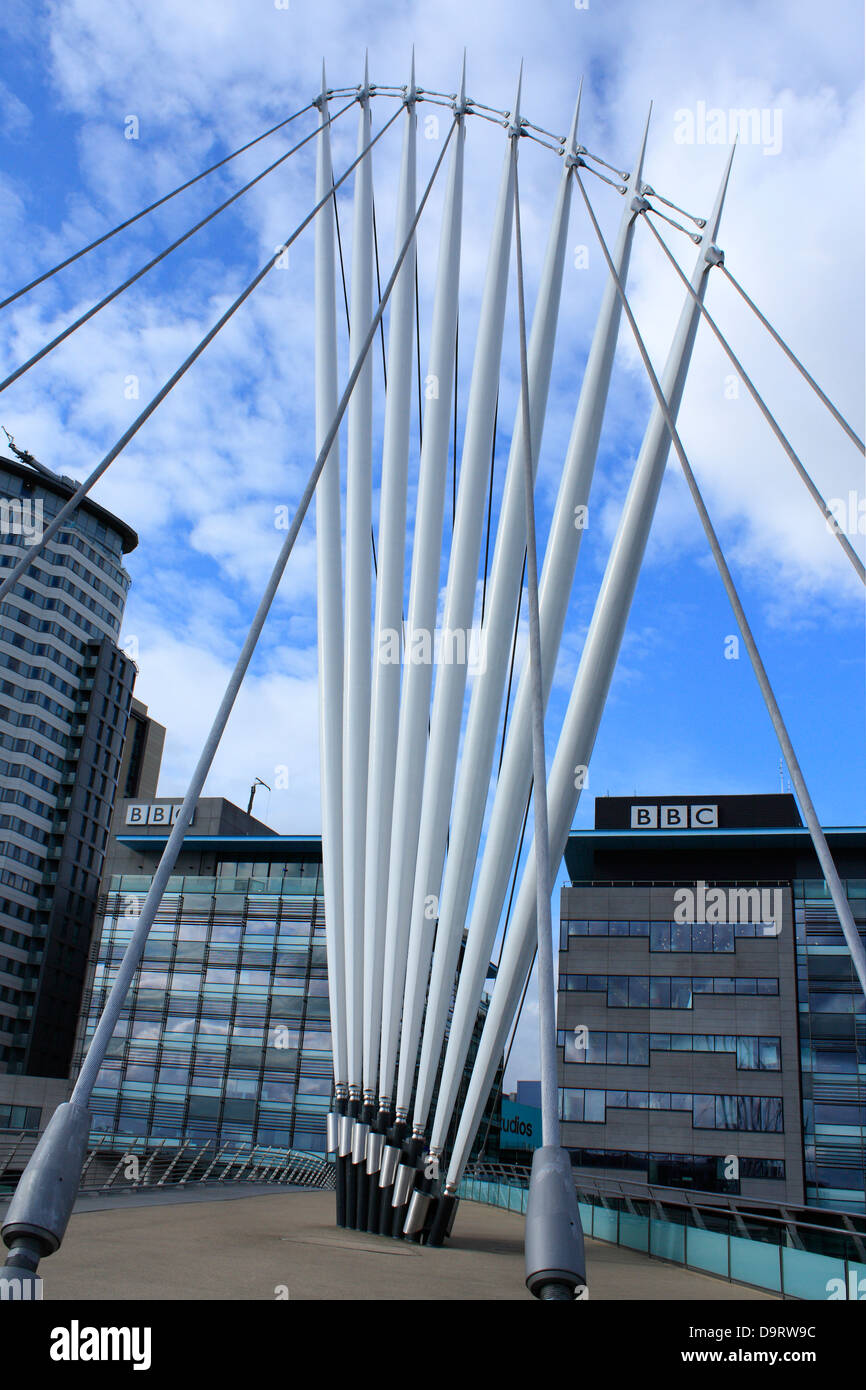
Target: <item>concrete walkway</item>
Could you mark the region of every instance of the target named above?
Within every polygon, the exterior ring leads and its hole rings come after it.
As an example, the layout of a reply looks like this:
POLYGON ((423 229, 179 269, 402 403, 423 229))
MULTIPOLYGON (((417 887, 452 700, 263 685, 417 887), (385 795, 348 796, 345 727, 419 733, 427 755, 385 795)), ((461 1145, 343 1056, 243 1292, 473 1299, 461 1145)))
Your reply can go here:
MULTIPOLYGON (((45 1300, 200 1300, 223 1299, 272 1300, 530 1300, 524 1281, 522 1215, 470 1202, 460 1204, 452 1238, 443 1249, 432 1249, 334 1227, 334 1194, 307 1189, 263 1189, 241 1195, 219 1188, 219 1201, 202 1200, 203 1191, 142 1193, 132 1197, 86 1197, 73 1215, 61 1251, 41 1263, 45 1300)), ((589 1240, 586 1245, 591 1300, 774 1300, 774 1296, 659 1261, 620 1247, 589 1240)))

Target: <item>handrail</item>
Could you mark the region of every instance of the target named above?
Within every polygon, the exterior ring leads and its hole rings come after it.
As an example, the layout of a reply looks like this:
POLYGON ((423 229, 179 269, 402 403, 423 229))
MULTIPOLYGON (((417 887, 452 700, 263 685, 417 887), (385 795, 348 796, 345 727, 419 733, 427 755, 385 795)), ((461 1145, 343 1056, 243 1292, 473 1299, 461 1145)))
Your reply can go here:
MULTIPOLYGON (((737 1198, 730 1194, 698 1193, 628 1180, 593 1178, 574 1173, 577 1194, 627 1202, 640 1201, 654 1202, 660 1206, 698 1214, 705 1212, 735 1220, 754 1221, 789 1232, 814 1232, 823 1236, 836 1236, 855 1247, 857 1259, 863 1260, 866 1253, 866 1219, 857 1214, 829 1208, 805 1208, 786 1201, 775 1203, 763 1199, 737 1198), (822 1215, 830 1219, 821 1222, 822 1215)), ((529 1185, 530 1168, 484 1162, 468 1166, 467 1176, 484 1180, 488 1175, 496 1180, 522 1187, 529 1185)))
MULTIPOLYGON (((93 1136, 82 1169, 81 1192, 101 1192, 163 1187, 174 1189, 209 1186, 226 1180, 276 1186, 285 1182, 322 1189, 332 1189, 335 1184, 333 1165, 319 1154, 256 1144, 222 1143, 216 1139, 197 1141, 185 1135, 176 1141, 104 1133, 93 1136), (140 1162, 128 1177, 124 1170, 128 1160, 134 1158, 140 1162), (222 1164, 222 1172, 214 1172, 222 1164), (179 1164, 185 1154, 187 1161, 179 1164)), ((8 1135, 11 1152, 6 1160, 0 1157, 0 1196, 10 1195, 18 1176, 17 1170, 13 1175, 12 1161, 22 1149, 27 1152, 27 1141, 36 1142, 39 1130, 27 1130, 8 1135), (8 1173, 9 1193, 2 1193, 3 1176, 8 1173)))

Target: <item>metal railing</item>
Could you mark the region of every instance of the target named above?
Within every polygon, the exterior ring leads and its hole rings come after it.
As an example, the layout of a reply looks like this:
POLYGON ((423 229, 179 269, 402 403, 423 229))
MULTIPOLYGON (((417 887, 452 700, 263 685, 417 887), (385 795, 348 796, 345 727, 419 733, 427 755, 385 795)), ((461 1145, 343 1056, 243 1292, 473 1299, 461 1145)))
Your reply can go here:
MULTIPOLYGON (((780 1293, 784 1298, 861 1299, 866 1295, 866 1217, 849 1212, 714 1193, 678 1189, 624 1179, 596 1178, 576 1172, 574 1176, 585 1234, 596 1239, 617 1244, 706 1273, 780 1293)), ((483 1162, 468 1166, 459 1191, 461 1196, 525 1213, 530 1168, 483 1162)))
MULTIPOLYGON (((90 1145, 82 1169, 80 1191, 95 1193, 165 1187, 176 1189, 191 1185, 241 1183, 304 1186, 332 1191, 335 1185, 334 1165, 321 1155, 233 1141, 161 1140, 102 1133, 90 1145)), ((11 1195, 37 1141, 39 1132, 32 1130, 0 1137, 0 1198, 11 1195)))

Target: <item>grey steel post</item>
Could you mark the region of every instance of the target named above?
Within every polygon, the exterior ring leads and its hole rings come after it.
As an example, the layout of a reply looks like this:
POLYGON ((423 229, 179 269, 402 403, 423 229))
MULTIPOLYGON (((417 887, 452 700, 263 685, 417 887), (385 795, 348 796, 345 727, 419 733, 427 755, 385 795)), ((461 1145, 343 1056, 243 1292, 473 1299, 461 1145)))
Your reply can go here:
POLYGON ((585 1260, 582 1230, 569 1157, 562 1148, 558 1112, 555 990, 550 899, 552 888, 549 845, 544 722, 545 706, 542 663, 532 449, 519 188, 516 173, 514 201, 520 343, 521 400, 523 426, 527 561, 526 571, 529 606, 529 670, 531 689, 533 784, 536 860, 537 972, 543 1145, 534 1155, 525 1231, 526 1283, 533 1295, 546 1301, 568 1301, 577 1287, 585 1285, 585 1260))

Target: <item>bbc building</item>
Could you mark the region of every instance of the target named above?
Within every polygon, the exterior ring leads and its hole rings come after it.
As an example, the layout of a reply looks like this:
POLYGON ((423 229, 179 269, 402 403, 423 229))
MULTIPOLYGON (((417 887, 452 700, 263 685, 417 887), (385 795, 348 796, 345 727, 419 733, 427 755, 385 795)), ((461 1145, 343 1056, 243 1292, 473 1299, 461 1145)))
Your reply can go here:
MULTIPOLYGON (((558 1015, 559 1082, 563 1140, 577 1169, 590 1173, 866 1212, 866 1048, 864 998, 810 839, 791 795, 681 796, 597 799, 594 830, 572 831, 565 855, 570 884, 562 890, 558 1015)), ((866 831, 860 827, 824 831, 862 936, 866 933, 866 831)))
MULTIPOLYGON (((223 798, 200 798, 97 1078, 92 1097, 93 1133, 152 1141, 250 1144, 323 1153, 333 1082, 320 836, 282 836, 223 798)), ((93 939, 73 1070, 77 1074, 181 804, 175 799, 119 802, 93 939)), ((498 1153, 498 1100, 503 1072, 500 1065, 476 1141, 494 1156, 498 1153)), ((460 1093, 462 1100, 486 1012, 483 996, 460 1093)))

